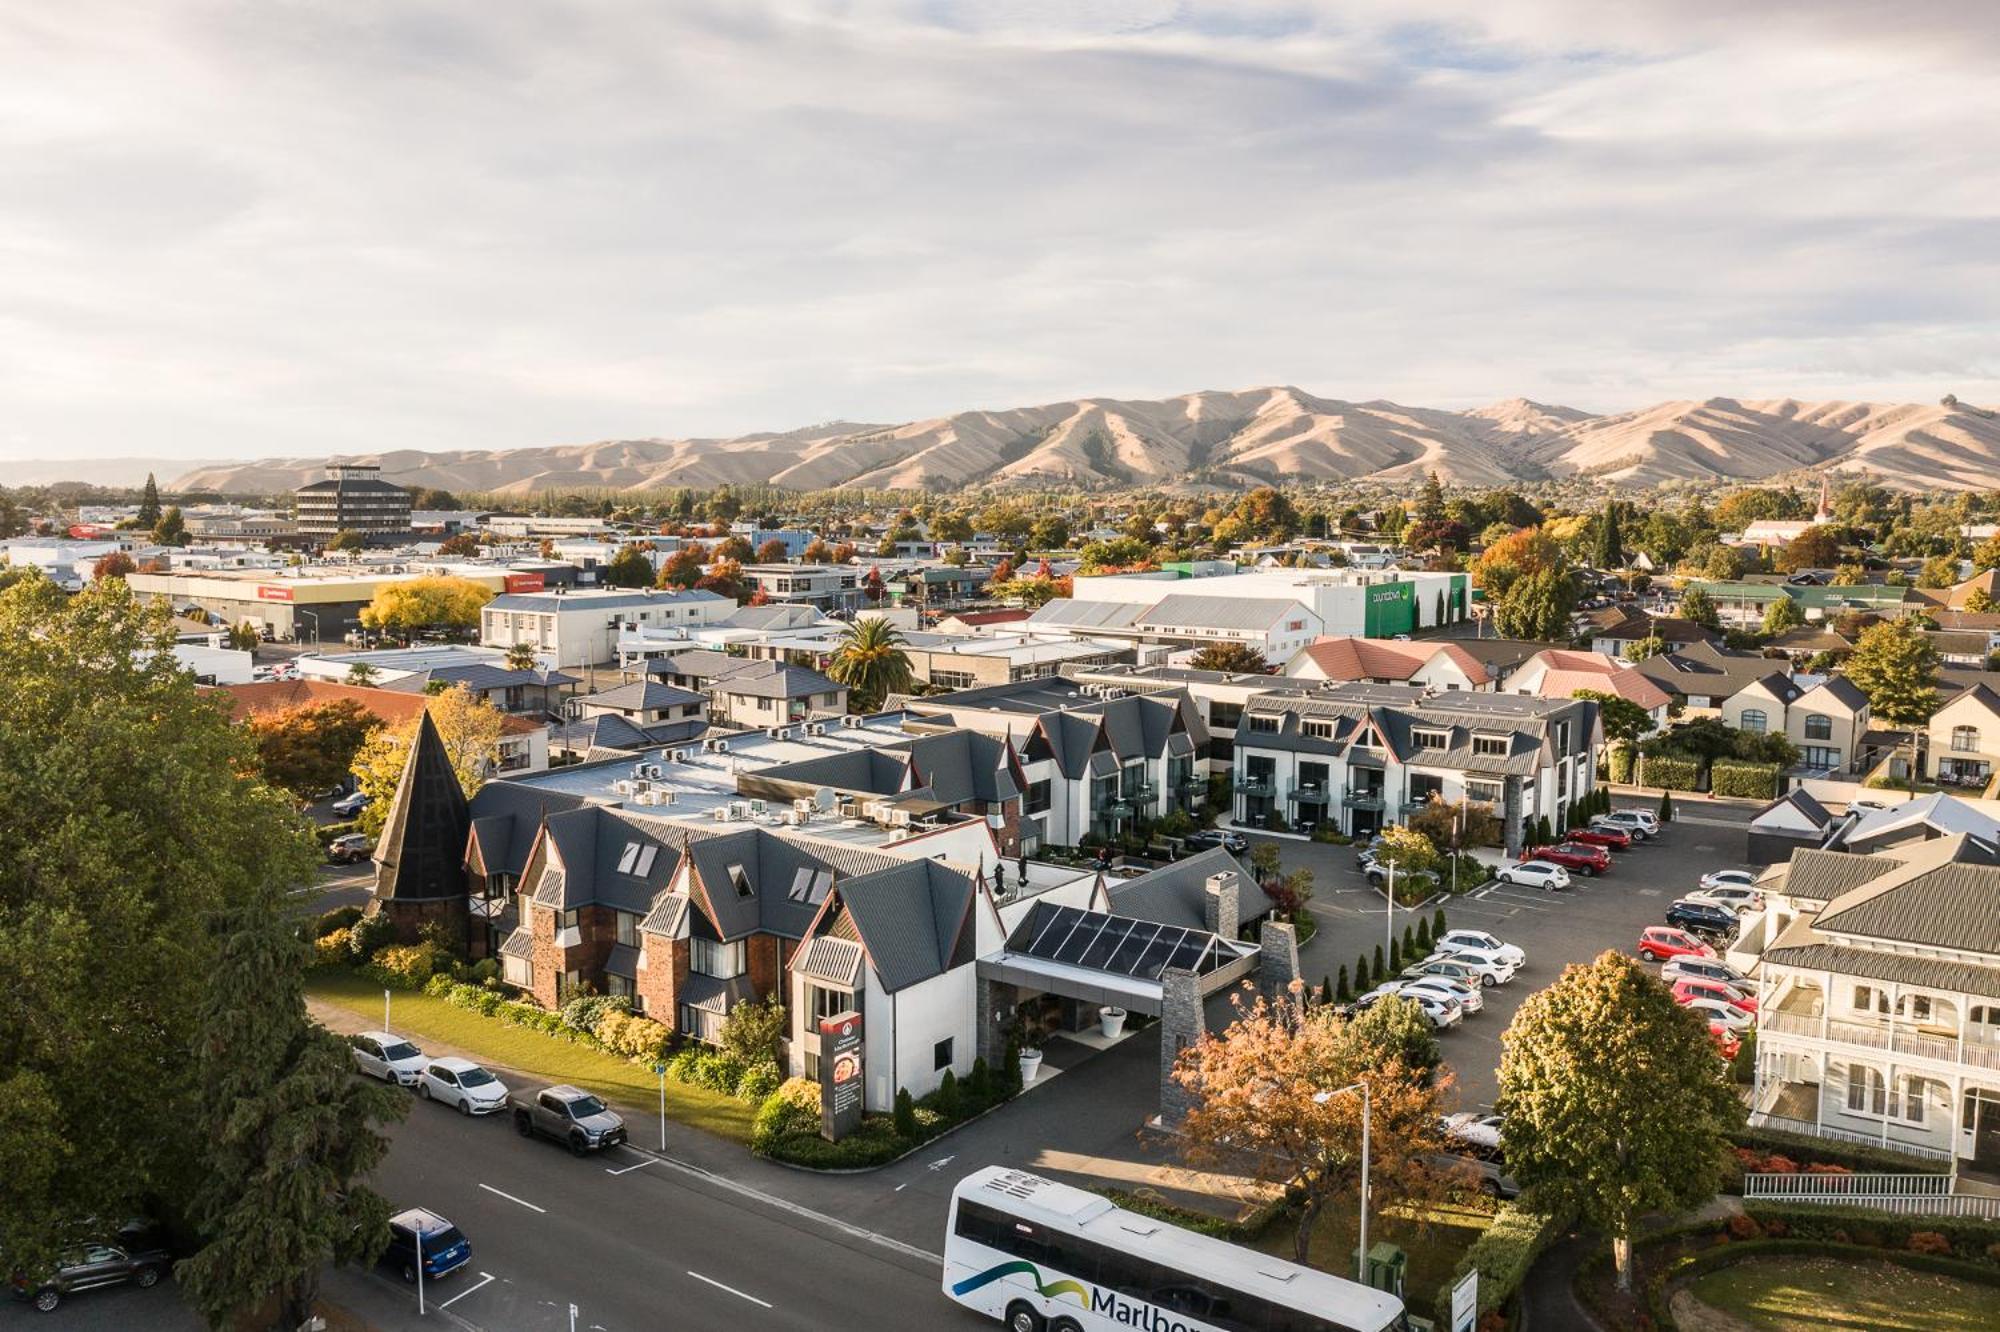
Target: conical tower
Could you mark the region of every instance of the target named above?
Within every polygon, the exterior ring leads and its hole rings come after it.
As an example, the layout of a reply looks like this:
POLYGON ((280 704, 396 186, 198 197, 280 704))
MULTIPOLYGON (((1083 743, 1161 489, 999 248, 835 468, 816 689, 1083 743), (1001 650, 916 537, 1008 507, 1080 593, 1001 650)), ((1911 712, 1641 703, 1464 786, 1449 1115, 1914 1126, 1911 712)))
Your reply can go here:
POLYGON ((373 858, 376 866, 375 899, 381 905, 428 902, 455 899, 462 905, 466 894, 463 860, 469 831, 468 803, 429 711, 423 713, 373 858))

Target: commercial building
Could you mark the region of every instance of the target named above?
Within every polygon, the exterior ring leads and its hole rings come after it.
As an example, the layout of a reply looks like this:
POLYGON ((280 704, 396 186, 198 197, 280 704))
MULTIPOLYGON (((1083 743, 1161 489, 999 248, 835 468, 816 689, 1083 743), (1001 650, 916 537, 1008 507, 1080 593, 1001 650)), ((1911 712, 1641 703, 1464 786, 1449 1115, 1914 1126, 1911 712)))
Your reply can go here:
POLYGON ((621 633, 636 633, 644 629, 687 629, 719 622, 736 611, 735 601, 704 590, 581 589, 573 591, 512 593, 493 598, 481 611, 481 643, 494 648, 528 644, 559 667, 590 666, 616 658, 621 633))
POLYGON ((812 604, 823 611, 852 610, 861 604, 863 596, 857 585, 861 572, 855 565, 789 564, 749 564, 742 567, 743 580, 761 591, 771 602, 812 604))
POLYGON ((324 541, 342 532, 357 532, 374 544, 408 540, 412 532, 410 491, 383 480, 378 465, 346 464, 329 466, 327 478, 301 487, 294 493, 299 535, 324 541))
POLYGON ((1384 639, 1468 618, 1470 594, 1468 574, 1458 573, 1279 568, 1250 571, 1213 571, 1211 565, 1188 565, 1155 572, 1074 578, 1073 598, 1086 602, 1116 602, 1151 608, 1170 595, 1295 601, 1320 621, 1317 633, 1384 639))
MULTIPOLYGON (((281 570, 221 570, 202 572, 134 573, 127 576, 127 585, 136 593, 168 600, 177 609, 196 605, 225 625, 250 624, 268 637, 281 641, 335 642, 360 627, 359 614, 383 585, 431 575, 399 566, 378 571, 356 571, 335 567, 305 567, 281 570)), ((541 577, 492 566, 454 565, 442 571, 481 584, 497 593, 541 588, 541 577)))

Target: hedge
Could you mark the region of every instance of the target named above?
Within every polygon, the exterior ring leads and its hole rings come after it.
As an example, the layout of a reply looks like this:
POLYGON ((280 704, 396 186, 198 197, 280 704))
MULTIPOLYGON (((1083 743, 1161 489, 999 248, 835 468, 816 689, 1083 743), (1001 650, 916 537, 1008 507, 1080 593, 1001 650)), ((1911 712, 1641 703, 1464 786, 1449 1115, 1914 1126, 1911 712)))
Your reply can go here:
POLYGON ((1787 1157, 1803 1166, 1814 1164, 1843 1166, 1859 1172, 1944 1174, 1946 1170, 1936 1162, 1913 1157, 1888 1149, 1765 1128, 1746 1127, 1730 1135, 1732 1143, 1787 1157))
POLYGON ((1745 1213, 1768 1231, 1776 1223, 1790 1238, 1822 1244, 1852 1244, 1895 1251, 1907 1249, 1912 1234, 1940 1235, 1949 1245, 1952 1257, 1984 1265, 1989 1271, 2000 1267, 2000 1221, 1978 1218, 1884 1212, 1858 1207, 1784 1203, 1754 1199, 1745 1201, 1745 1213))
MULTIPOLYGON (((1667 1290, 1673 1284, 1756 1258, 1792 1255, 1839 1258, 1852 1262, 1883 1261, 1917 1271, 1939 1274, 1982 1285, 2000 1286, 2000 1273, 1989 1266, 1910 1250, 1792 1237, 1729 1240, 1677 1258, 1647 1279, 1643 1294, 1656 1332, 1676 1332, 1679 1326, 1672 1316, 1667 1290)), ((1635 1246, 1635 1251, 1688 1237, 1681 1231, 1641 1239, 1635 1246)), ((1604 1260, 1600 1256, 1590 1265, 1601 1266, 1604 1260)))
POLYGON ((1608 778, 1614 784, 1630 784, 1634 763, 1634 749, 1629 743, 1621 741, 1611 744, 1608 753, 1608 778))
POLYGON ((1651 754, 1640 757, 1638 785, 1681 791, 1695 791, 1699 789, 1699 764, 1696 760, 1668 754, 1651 754))
POLYGON ((1722 760, 1717 760, 1711 766, 1711 779, 1710 792, 1714 795, 1768 799, 1775 796, 1779 767, 1774 764, 1761 764, 1722 760))
POLYGON ((1501 1306, 1514 1295, 1539 1255, 1570 1226, 1573 1215, 1535 1212, 1519 1199, 1501 1204, 1488 1228, 1464 1253, 1438 1291, 1435 1319, 1440 1327, 1450 1326, 1450 1291, 1460 1277, 1476 1266, 1479 1271, 1479 1310, 1482 1315, 1501 1306))

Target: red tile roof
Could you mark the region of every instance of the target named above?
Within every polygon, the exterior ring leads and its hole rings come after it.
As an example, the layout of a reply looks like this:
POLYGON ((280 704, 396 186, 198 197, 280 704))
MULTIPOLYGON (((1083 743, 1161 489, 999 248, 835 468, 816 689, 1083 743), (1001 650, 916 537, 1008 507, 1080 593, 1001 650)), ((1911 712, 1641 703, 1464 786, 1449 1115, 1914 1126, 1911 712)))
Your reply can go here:
POLYGON ((1364 680, 1375 679, 1406 680, 1441 654, 1453 662, 1475 687, 1491 680, 1484 666, 1463 648, 1451 642, 1403 642, 1341 636, 1320 638, 1302 650, 1330 680, 1364 680))
MULTIPOLYGON (((252 717, 273 715, 301 706, 348 700, 358 702, 384 724, 395 726, 411 721, 424 710, 427 695, 308 679, 294 679, 212 687, 213 691, 230 695, 232 719, 241 723, 252 717)), ((503 716, 503 733, 520 734, 541 729, 539 725, 523 717, 503 716)))

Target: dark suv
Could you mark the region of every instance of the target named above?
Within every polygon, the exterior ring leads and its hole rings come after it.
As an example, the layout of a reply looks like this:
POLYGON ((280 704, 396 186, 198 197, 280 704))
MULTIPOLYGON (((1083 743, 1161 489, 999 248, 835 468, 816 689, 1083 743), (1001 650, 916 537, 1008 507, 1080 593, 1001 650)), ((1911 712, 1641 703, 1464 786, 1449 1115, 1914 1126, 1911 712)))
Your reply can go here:
POLYGON ((1707 903, 1684 900, 1676 900, 1665 912, 1665 923, 1700 935, 1728 937, 1736 933, 1738 921, 1734 913, 1723 907, 1707 903))
POLYGON ((146 1289, 158 1283, 169 1270, 172 1255, 163 1248, 101 1244, 88 1244, 65 1256, 56 1273, 39 1281, 17 1274, 11 1282, 15 1298, 30 1301, 39 1312, 53 1312, 71 1293, 129 1282, 146 1289))

